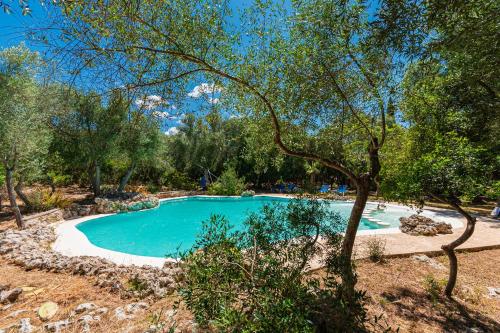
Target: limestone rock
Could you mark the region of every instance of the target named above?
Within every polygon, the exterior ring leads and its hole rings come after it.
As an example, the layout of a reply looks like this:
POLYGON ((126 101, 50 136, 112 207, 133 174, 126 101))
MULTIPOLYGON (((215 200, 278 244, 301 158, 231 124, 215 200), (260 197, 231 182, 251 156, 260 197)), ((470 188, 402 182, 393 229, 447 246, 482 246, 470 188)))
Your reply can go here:
POLYGON ((83 333, 84 332, 90 332, 90 324, 94 322, 97 322, 101 320, 101 317, 99 316, 93 316, 88 314, 79 318, 78 321, 81 324, 83 333))
POLYGON ((500 298, 500 288, 488 287, 487 286, 488 292, 488 297, 491 298, 500 298))
POLYGON ((38 315, 42 321, 50 320, 56 314, 59 308, 57 304, 49 301, 42 304, 38 310, 38 315))
POLYGON ((445 266, 434 259, 431 258, 426 255, 416 255, 412 256, 413 259, 419 261, 429 264, 432 267, 436 269, 442 270, 446 270, 446 268, 445 266))
POLYGON ((44 325, 45 330, 49 331, 50 332, 58 333, 73 323, 68 319, 64 320, 58 321, 57 322, 49 323, 44 325))
POLYGON ((22 292, 22 289, 20 288, 15 288, 13 289, 0 291, 0 303, 14 303, 22 292))
POLYGON ((427 217, 418 214, 414 214, 409 217, 400 217, 400 230, 404 233, 412 235, 416 235, 433 236, 439 234, 452 234, 452 228, 450 224, 443 222, 437 222, 427 217))
POLYGON ((31 325, 30 318, 24 318, 22 319, 21 319, 19 327, 19 333, 31 333, 33 330, 33 326, 31 325))
POLYGON ((75 314, 79 314, 96 309, 98 307, 93 303, 81 303, 83 304, 79 304, 74 310, 75 314))

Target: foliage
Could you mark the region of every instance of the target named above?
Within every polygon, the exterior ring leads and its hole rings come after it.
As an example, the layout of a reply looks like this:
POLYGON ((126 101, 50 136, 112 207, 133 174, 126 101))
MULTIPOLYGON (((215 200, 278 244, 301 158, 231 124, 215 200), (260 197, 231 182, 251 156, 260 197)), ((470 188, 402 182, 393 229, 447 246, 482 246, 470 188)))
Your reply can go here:
POLYGON ((419 156, 416 150, 422 150, 422 142, 415 143, 406 154, 406 158, 402 158, 397 170, 390 175, 388 174, 382 187, 385 197, 404 201, 409 198, 418 201, 429 195, 443 198, 453 201, 469 201, 484 191, 488 166, 481 165, 479 157, 481 150, 472 147, 469 142, 453 133, 448 133, 444 136, 434 135, 435 147, 419 156))
POLYGON ((371 237, 364 242, 369 259, 374 262, 382 262, 384 259, 385 251, 386 247, 386 243, 385 239, 377 237, 371 237))
POLYGON ((4 168, 13 170, 17 175, 21 175, 25 178, 37 179, 41 174, 50 140, 50 134, 45 125, 48 116, 46 112, 39 110, 38 105, 43 105, 45 101, 43 91, 36 83, 34 77, 40 70, 41 62, 38 53, 30 51, 23 44, 0 51, 0 98, 2 102, 0 106, 0 154, 4 168))
POLYGON ((231 231, 227 220, 221 216, 213 216, 203 224, 203 231, 193 248, 182 256, 186 277, 180 293, 199 323, 219 331, 259 332, 280 331, 292 332, 337 331, 347 331, 359 329, 365 322, 364 293, 357 293, 354 304, 346 304, 341 298, 340 286, 337 281, 340 265, 347 263, 338 256, 342 237, 339 232, 346 224, 338 215, 329 211, 325 203, 317 200, 296 199, 286 206, 265 206, 261 212, 249 216, 242 231, 231 231), (319 254, 326 255, 326 277, 321 277, 307 273, 308 263, 319 254), (328 246, 326 251, 316 242, 320 234, 324 237, 328 246))
POLYGON ((161 179, 162 184, 172 189, 193 190, 197 188, 197 183, 185 174, 178 171, 174 169, 172 172, 166 172, 166 174, 162 176, 162 181, 161 179))
POLYGON ((53 193, 49 190, 44 189, 42 190, 38 190, 34 191, 28 195, 28 197, 33 206, 34 211, 44 211, 56 208, 64 209, 70 206, 71 202, 70 200, 66 199, 63 193, 57 191, 53 193))
POLYGON ((439 299, 443 289, 446 284, 446 280, 438 280, 431 274, 430 274, 425 277, 424 282, 424 288, 427 292, 433 304, 436 305, 439 299))
POLYGON ((217 180, 209 185, 208 190, 208 194, 219 195, 240 195, 245 189, 245 185, 244 180, 238 177, 233 167, 228 167, 217 180))

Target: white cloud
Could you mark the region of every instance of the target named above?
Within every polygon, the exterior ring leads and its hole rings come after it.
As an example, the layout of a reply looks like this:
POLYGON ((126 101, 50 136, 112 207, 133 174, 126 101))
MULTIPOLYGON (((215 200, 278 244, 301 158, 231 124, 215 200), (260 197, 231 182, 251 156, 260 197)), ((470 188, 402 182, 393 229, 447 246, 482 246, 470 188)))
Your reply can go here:
POLYGON ((220 102, 220 99, 219 98, 215 98, 209 97, 208 100, 209 103, 212 104, 216 104, 220 102))
POLYGON ((160 96, 156 95, 150 95, 143 98, 140 98, 135 101, 135 103, 138 107, 143 108, 149 110, 153 109, 163 104, 167 104, 169 103, 160 96))
POLYGON ((192 91, 188 93, 188 96, 194 98, 198 98, 205 94, 221 93, 222 89, 221 87, 214 84, 214 83, 210 84, 206 83, 203 83, 199 85, 194 87, 192 91))
POLYGON ((172 127, 168 129, 165 133, 167 136, 171 136, 179 134, 179 129, 176 127, 172 127))

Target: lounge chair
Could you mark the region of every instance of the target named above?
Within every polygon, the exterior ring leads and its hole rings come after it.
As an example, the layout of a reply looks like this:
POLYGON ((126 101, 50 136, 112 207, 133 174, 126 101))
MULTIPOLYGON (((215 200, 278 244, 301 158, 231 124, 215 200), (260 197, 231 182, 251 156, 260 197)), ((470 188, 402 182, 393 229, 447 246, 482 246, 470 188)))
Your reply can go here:
POLYGON ((322 193, 326 193, 330 192, 331 188, 330 189, 330 185, 326 184, 324 184, 320 187, 319 192, 322 193))
POLYGON ((336 192, 343 195, 346 193, 347 193, 348 189, 347 185, 340 185, 338 189, 337 188, 336 192))

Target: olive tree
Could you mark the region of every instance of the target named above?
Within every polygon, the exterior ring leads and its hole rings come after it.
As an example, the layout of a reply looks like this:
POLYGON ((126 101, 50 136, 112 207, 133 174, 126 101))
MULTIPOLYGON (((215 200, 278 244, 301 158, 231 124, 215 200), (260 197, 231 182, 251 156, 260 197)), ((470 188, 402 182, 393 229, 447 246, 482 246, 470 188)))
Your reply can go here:
POLYGON ((23 178, 40 171, 46 155, 50 137, 46 124, 46 113, 38 107, 38 102, 42 96, 42 92, 34 77, 40 65, 40 59, 37 53, 29 50, 23 45, 0 50, 0 94, 2 102, 0 106, 0 155, 5 173, 5 181, 10 204, 16 218, 16 222, 19 228, 25 227, 16 199, 15 187, 17 187, 17 192, 22 194, 21 187, 23 178), (18 186, 14 186, 16 176, 20 182, 18 186))

